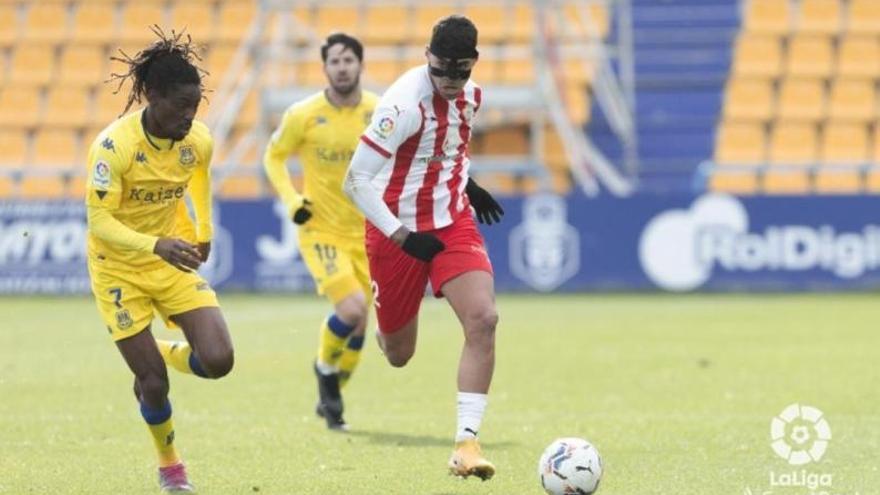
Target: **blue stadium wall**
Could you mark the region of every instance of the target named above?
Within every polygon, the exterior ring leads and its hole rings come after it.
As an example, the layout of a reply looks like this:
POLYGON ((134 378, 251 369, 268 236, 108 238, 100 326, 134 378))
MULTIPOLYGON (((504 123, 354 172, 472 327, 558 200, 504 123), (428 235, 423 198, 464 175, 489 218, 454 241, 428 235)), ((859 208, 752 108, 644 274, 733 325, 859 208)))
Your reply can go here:
MULTIPOLYGON (((642 196, 627 199, 542 196, 503 199, 506 216, 501 224, 482 228, 495 269, 499 292, 565 292, 613 290, 700 291, 778 290, 783 291, 824 290, 859 290, 880 288, 880 223, 875 212, 880 211, 880 196, 737 198, 721 194, 642 196)), ((87 293, 89 289, 85 260, 85 225, 83 203, 29 203, 0 202, 0 293, 87 293)), ((222 202, 216 206, 217 226, 212 259, 203 271, 218 289, 257 291, 312 291, 312 283, 300 256, 295 229, 276 202, 268 201, 222 202)))

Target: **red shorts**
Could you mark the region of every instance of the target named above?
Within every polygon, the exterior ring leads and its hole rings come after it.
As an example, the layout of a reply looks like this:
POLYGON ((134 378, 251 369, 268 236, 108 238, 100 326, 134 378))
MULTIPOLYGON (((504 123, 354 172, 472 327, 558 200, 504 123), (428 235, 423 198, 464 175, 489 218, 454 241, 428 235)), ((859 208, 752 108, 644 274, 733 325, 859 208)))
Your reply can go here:
POLYGON ((484 241, 471 215, 463 214, 447 227, 426 232, 434 235, 445 244, 445 248, 428 264, 410 256, 367 221, 366 248, 371 278, 371 283, 379 327, 381 333, 392 333, 400 329, 417 314, 429 280, 435 297, 442 297, 441 289, 445 283, 461 274, 472 271, 483 271, 493 273, 492 266, 486 251, 484 241))

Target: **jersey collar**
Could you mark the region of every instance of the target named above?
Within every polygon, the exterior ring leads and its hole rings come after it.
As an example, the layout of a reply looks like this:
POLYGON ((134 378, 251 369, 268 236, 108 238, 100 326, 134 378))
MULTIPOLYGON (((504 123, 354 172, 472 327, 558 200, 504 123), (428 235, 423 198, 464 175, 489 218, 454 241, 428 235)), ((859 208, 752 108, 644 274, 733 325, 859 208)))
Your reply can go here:
POLYGON ((171 150, 173 148, 175 141, 169 138, 160 138, 152 135, 147 131, 145 122, 147 109, 146 107, 141 113, 140 122, 145 137, 149 144, 155 149, 161 151, 167 142, 167 150, 171 150))

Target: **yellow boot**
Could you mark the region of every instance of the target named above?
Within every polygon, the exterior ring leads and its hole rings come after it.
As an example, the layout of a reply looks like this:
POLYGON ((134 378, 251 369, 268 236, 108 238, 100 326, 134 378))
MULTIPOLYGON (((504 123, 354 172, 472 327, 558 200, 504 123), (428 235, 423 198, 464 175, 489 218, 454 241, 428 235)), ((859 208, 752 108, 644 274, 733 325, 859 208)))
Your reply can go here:
POLYGON ((477 439, 475 438, 456 442, 455 449, 448 463, 450 474, 457 476, 466 478, 472 475, 476 476, 485 481, 490 479, 495 473, 495 469, 494 465, 482 456, 481 449, 477 439))

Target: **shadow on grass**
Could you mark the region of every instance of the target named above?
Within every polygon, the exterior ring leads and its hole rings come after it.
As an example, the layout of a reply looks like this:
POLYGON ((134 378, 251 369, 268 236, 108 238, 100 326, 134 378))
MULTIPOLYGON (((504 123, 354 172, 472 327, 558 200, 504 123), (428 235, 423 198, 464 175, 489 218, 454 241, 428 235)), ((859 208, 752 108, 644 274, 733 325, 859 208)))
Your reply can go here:
MULTIPOLYGON (((450 437, 439 437, 427 435, 412 435, 404 433, 384 432, 357 430, 347 432, 348 435, 365 439, 372 443, 408 447, 452 447, 454 440, 450 437)), ((499 442, 481 442, 484 449, 498 449, 505 448, 517 445, 515 442, 505 441, 499 442)))

